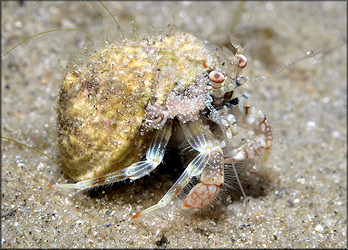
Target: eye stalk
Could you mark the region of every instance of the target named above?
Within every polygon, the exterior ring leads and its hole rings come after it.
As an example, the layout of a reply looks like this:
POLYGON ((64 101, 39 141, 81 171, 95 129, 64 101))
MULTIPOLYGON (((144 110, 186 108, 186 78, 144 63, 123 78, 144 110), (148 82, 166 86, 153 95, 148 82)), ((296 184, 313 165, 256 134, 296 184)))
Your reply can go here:
POLYGON ((214 89, 218 89, 221 88, 222 84, 220 83, 224 82, 225 78, 225 77, 222 73, 215 71, 211 71, 208 76, 210 81, 212 82, 211 85, 214 89))
POLYGON ((242 54, 236 54, 235 56, 238 60, 238 66, 239 68, 243 68, 246 67, 247 63, 247 58, 242 54))

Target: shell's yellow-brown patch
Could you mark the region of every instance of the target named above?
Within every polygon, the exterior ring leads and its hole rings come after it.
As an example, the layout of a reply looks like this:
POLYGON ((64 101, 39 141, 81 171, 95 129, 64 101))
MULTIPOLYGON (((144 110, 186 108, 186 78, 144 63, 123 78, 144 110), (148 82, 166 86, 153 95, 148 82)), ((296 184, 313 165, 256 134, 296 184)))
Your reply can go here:
POLYGON ((152 135, 151 129, 145 127, 146 109, 149 104, 161 105, 166 103, 169 96, 175 102, 175 97, 170 96, 173 91, 182 92, 196 81, 197 74, 208 71, 208 66, 216 63, 208 49, 202 41, 187 33, 174 33, 167 35, 159 35, 136 41, 130 40, 120 43, 114 43, 94 52, 89 58, 79 64, 74 65, 66 76, 61 86, 58 107, 58 143, 64 171, 76 181, 80 181, 96 177, 125 168, 144 157, 152 135))

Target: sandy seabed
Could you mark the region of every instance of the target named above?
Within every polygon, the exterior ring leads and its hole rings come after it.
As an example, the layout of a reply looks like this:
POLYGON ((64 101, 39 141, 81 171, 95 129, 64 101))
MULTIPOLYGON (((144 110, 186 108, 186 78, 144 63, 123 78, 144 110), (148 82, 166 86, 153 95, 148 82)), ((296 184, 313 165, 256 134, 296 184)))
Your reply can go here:
MULTIPOLYGON (((158 212, 138 220, 128 221, 134 213, 155 204, 166 192, 183 170, 166 171, 166 165, 161 165, 154 173, 135 182, 126 182, 91 192, 51 190, 46 188, 47 183, 67 183, 72 181, 51 161, 35 152, 8 141, 2 141, 1 211, 2 248, 45 247, 70 248, 162 247, 175 248, 222 247, 227 248, 256 247, 323 247, 343 248, 347 246, 347 112, 347 84, 346 33, 347 7, 345 2, 273 2, 246 2, 237 26, 233 25, 238 2, 184 2, 178 3, 106 2, 107 6, 111 9, 128 36, 131 29, 129 17, 116 9, 124 10, 133 16, 137 33, 152 32, 173 23, 180 29, 190 32, 218 45, 228 45, 230 32, 247 46, 246 55, 250 61, 243 75, 260 76, 276 70, 286 63, 305 55, 307 51, 332 47, 338 44, 344 44, 329 53, 302 62, 267 81, 249 83, 252 102, 264 111, 272 124, 274 132, 274 144, 271 155, 265 163, 256 166, 265 190, 251 196, 246 208, 241 201, 226 201, 205 213, 181 211, 179 200, 158 212)), ((2 136, 10 137, 38 149, 51 156, 57 157, 55 109, 59 83, 63 77, 65 64, 81 51, 85 41, 94 41, 87 34, 77 31, 52 32, 38 37, 23 44, 2 59, 2 136)), ((117 36, 117 29, 112 19, 98 3, 25 2, 22 6, 17 2, 2 2, 2 51, 4 52, 33 34, 59 28, 78 28, 86 30, 101 37, 117 36)))

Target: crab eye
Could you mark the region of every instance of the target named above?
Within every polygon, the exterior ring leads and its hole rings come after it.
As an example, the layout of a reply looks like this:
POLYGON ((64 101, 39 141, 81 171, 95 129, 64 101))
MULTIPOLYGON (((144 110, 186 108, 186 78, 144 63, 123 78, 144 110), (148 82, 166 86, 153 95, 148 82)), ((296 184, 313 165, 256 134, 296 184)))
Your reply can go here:
POLYGON ((237 54, 236 56, 238 60, 238 67, 240 68, 244 68, 247 64, 247 58, 242 54, 237 54))
POLYGON ((225 79, 224 75, 222 73, 215 71, 211 71, 209 74, 209 79, 214 82, 217 83, 222 83, 225 79))
POLYGON ((225 76, 221 73, 216 71, 211 71, 209 74, 209 81, 210 79, 213 83, 212 82, 211 86, 216 89, 221 87, 221 83, 225 80, 225 76))

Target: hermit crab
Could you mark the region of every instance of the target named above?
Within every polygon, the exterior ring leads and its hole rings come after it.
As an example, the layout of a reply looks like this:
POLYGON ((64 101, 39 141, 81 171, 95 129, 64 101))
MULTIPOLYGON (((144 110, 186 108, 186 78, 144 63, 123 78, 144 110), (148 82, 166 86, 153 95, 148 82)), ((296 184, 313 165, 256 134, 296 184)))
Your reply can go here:
POLYGON ((154 170, 163 160, 168 142, 172 138, 182 150, 185 143, 197 153, 177 181, 157 204, 133 216, 134 218, 165 206, 195 177, 200 181, 191 189, 182 206, 184 209, 205 207, 215 199, 224 180, 224 168, 234 168, 234 163, 266 155, 272 144, 272 132, 266 116, 258 109, 248 105, 247 99, 248 95, 241 90, 248 78, 239 76, 241 71, 248 63, 241 46, 233 43, 236 52, 213 46, 188 33, 171 31, 165 34, 146 36, 141 39, 112 43, 94 52, 82 62, 71 67, 61 86, 58 105, 58 144, 64 171, 78 183, 72 184, 58 184, 53 186, 65 188, 85 189, 128 179, 133 180, 140 178, 154 170), (240 126, 252 131, 253 137, 244 141, 233 142, 240 126))

